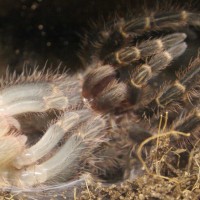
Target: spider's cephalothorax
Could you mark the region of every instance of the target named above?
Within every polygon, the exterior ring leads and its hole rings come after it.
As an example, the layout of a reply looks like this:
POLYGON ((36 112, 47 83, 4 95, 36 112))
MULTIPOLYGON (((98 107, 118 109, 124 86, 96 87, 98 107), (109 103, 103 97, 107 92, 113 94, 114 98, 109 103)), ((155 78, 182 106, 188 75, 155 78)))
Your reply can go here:
MULTIPOLYGON (((84 41, 83 46, 90 58, 82 57, 85 63, 89 63, 91 65, 85 75, 82 90, 82 94, 86 101, 90 104, 93 109, 103 112, 113 111, 120 113, 129 110, 133 111, 136 116, 140 117, 144 116, 152 118, 155 113, 166 111, 177 111, 181 106, 190 105, 194 102, 198 93, 199 58, 198 58, 191 64, 188 63, 193 58, 189 57, 188 62, 183 64, 190 67, 185 70, 181 69, 182 65, 181 60, 185 61, 183 56, 187 54, 187 47, 189 44, 191 32, 195 35, 198 43, 198 33, 200 25, 200 14, 184 11, 165 11, 145 17, 124 19, 114 23, 104 31, 100 31, 91 42, 89 36, 87 38, 88 42, 84 41), (175 68, 175 73, 171 72, 171 77, 166 78, 166 68, 175 68)), ((194 56, 198 55, 196 50, 194 56)))
MULTIPOLYGON (((83 41, 83 49, 82 58, 83 62, 92 65, 85 77, 82 94, 91 104, 96 109, 102 111, 115 109, 119 107, 123 107, 123 104, 137 107, 138 102, 144 102, 144 93, 146 94, 150 90, 149 86, 152 81, 160 78, 161 71, 171 65, 172 61, 176 60, 184 53, 187 48, 187 41, 185 42, 187 35, 189 28, 192 27, 190 31, 195 34, 199 34, 193 30, 194 28, 199 29, 200 25, 200 14, 189 12, 182 10, 183 11, 165 12, 151 15, 147 17, 133 18, 124 20, 120 20, 112 25, 104 31, 99 31, 99 33, 91 42, 89 36, 87 36, 87 41, 83 41), (88 55, 90 59, 86 59, 88 55), (85 53, 87 56, 83 57, 85 53)), ((186 82, 180 84, 178 80, 171 84, 171 87, 176 87, 177 93, 186 89, 186 82)), ((160 102, 160 95, 157 95, 157 107, 165 107, 164 103, 160 102)), ((199 73, 197 68, 192 74, 194 76, 199 73)), ((189 74, 188 76, 193 79, 189 74)))
MULTIPOLYGON (((78 177, 84 168, 84 160, 92 155, 94 149, 99 145, 103 138, 102 134, 105 124, 103 118, 84 106, 81 97, 79 80, 65 75, 59 74, 52 75, 51 73, 44 74, 35 71, 32 75, 25 76, 24 72, 18 79, 14 78, 2 81, 0 93, 0 116, 1 120, 0 127, 0 191, 11 191, 19 193, 27 191, 37 194, 40 190, 42 185, 43 191, 47 187, 51 186, 53 188, 72 179, 79 179, 78 177), (37 139, 33 142, 31 133, 24 130, 25 124, 30 124, 40 127, 43 123, 41 132, 46 131, 39 136, 36 135, 37 139), (35 113, 38 120, 34 122, 31 117, 35 113), (53 115, 53 121, 51 116, 53 115)), ((32 134, 37 134, 36 130, 32 134)))
MULTIPOLYGON (((195 109, 199 104, 199 92, 200 58, 197 56, 198 52, 190 43, 192 41, 193 46, 195 39, 197 44, 199 43, 200 19, 200 14, 183 10, 179 11, 164 11, 137 18, 133 17, 126 19, 116 21, 107 25, 105 23, 105 29, 94 32, 95 36, 90 33, 83 42, 81 58, 84 65, 90 65, 85 75, 82 90, 82 94, 86 102, 95 110, 104 113, 110 113, 115 120, 115 124, 118 128, 118 133, 122 134, 121 143, 115 152, 119 151, 123 145, 127 147, 127 152, 130 152, 131 146, 127 141, 123 142, 126 131, 135 143, 140 143, 151 135, 160 131, 158 127, 160 119, 160 115, 164 116, 167 111, 165 130, 173 130, 183 132, 190 132, 191 136, 183 142, 181 137, 172 140, 172 144, 177 144, 190 150, 199 137, 199 109, 195 109), (90 34, 92 36, 90 41, 90 34)), ((112 122, 111 127, 114 127, 112 122)), ((117 156, 117 153, 112 154, 117 156)))

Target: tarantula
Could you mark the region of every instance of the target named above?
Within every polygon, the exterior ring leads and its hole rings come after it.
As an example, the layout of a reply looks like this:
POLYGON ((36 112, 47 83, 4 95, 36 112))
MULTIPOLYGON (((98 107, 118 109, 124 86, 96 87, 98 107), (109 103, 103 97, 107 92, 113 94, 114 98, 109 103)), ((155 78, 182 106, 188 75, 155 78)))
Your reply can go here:
MULTIPOLYGON (((162 72, 185 52, 187 45, 186 39, 189 35, 187 27, 195 34, 200 26, 200 14, 184 11, 162 12, 145 17, 121 19, 115 23, 107 24, 105 30, 101 28, 86 36, 82 46, 81 59, 85 65, 91 65, 83 76, 83 83, 77 78, 59 74, 53 75, 49 74, 45 75, 37 72, 27 76, 23 74, 18 78, 13 78, 2 81, 0 95, 0 115, 1 121, 0 146, 1 152, 0 156, 1 190, 15 192, 40 192, 44 190, 64 189, 69 186, 60 184, 75 178, 82 168, 93 165, 94 175, 98 175, 98 178, 108 179, 121 174, 125 178, 126 162, 128 160, 131 173, 135 165, 130 162, 130 158, 134 153, 131 139, 138 144, 156 132, 161 130, 157 126, 160 114, 164 115, 168 111, 168 118, 162 130, 169 129, 192 134, 189 139, 190 145, 186 142, 186 148, 191 149, 195 140, 199 138, 199 123, 200 119, 199 104, 199 84, 200 58, 198 57, 184 70, 178 70, 177 78, 159 89, 158 84, 163 81, 162 72), (32 141, 31 135, 23 132, 24 117, 22 122, 20 116, 28 113, 32 115, 37 112, 36 117, 37 121, 45 122, 46 132, 32 141), (48 116, 54 115, 53 122, 49 122, 48 116), (102 117, 94 111, 102 113, 107 117, 102 117), (105 134, 109 140, 101 139, 105 134), (89 158, 85 167, 84 159, 89 158), (183 107, 185 112, 180 112, 183 107)), ((182 137, 171 141, 174 145, 178 140, 181 144, 182 137)))
MULTIPOLYGON (((158 126, 160 119, 167 111, 167 118, 165 130, 174 130, 191 134, 190 138, 184 139, 180 137, 171 143, 173 143, 190 150, 199 137, 199 124, 200 120, 199 105, 199 84, 200 60, 199 56, 187 65, 189 66, 185 69, 180 67, 181 60, 187 48, 187 37, 193 36, 197 37, 200 26, 200 14, 183 10, 161 11, 157 13, 150 13, 148 16, 123 18, 111 23, 104 24, 104 29, 97 28, 93 33, 87 33, 83 40, 81 53, 79 55, 84 65, 90 65, 85 75, 82 90, 83 99, 95 110, 104 113, 109 113, 114 123, 114 127, 112 120, 111 127, 111 132, 116 129, 111 137, 116 142, 113 142, 114 153, 112 155, 114 165, 118 164, 122 168, 121 154, 116 152, 123 152, 122 148, 129 145, 130 149, 125 151, 129 156, 131 147, 130 138, 137 144, 159 131, 158 126), (172 67, 177 64, 175 76, 171 72, 170 81, 165 69, 172 67), (118 132, 117 140, 120 141, 117 147, 115 136, 116 132, 118 132), (129 139, 126 138, 125 133, 129 134, 129 139)), ((97 166, 102 169, 106 162, 97 166)), ((109 159, 108 163, 112 162, 109 159)))
POLYGON ((30 192, 35 193, 47 189, 52 185, 56 186, 72 179, 83 171, 84 167, 83 161, 97 148, 103 138, 102 130, 106 127, 103 118, 85 107, 81 99, 80 92, 80 81, 66 75, 56 73, 52 74, 47 72, 46 76, 43 72, 35 72, 31 75, 27 75, 23 74, 17 78, 12 77, 2 81, 0 95, 0 116, 1 120, 0 127, 0 177, 1 191, 8 191, 20 193, 30 192), (25 133, 23 127, 27 120, 31 120, 31 116, 35 113, 37 113, 36 117, 37 121, 32 123, 44 123, 47 127, 46 132, 33 142, 33 137, 30 136, 31 133, 25 133), (44 116, 50 116, 49 112, 54 112, 55 116, 53 121, 44 116), (25 117, 22 122, 19 117, 25 114, 25 117))

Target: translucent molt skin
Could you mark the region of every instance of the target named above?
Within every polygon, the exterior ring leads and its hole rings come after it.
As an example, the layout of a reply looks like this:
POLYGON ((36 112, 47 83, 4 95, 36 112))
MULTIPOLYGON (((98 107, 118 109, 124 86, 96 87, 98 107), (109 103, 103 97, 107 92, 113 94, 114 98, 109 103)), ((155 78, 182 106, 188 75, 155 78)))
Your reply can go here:
MULTIPOLYGON (((10 196, 12 200, 12 197, 16 199, 29 200, 27 199, 34 200, 44 200, 42 199, 49 200, 49 199, 56 200, 62 200, 66 199, 73 200, 79 195, 81 191, 81 187, 84 187, 86 184, 86 180, 85 178, 81 178, 76 180, 61 184, 49 186, 42 186, 39 188, 33 188, 25 189, 21 190, 20 188, 12 187, 12 189, 8 190, 8 191, 11 194, 7 196, 9 197, 10 196)), ((7 191, 6 189, 4 192, 8 192, 7 191)))
POLYGON ((0 190, 3 192, 10 192, 15 195, 26 196, 27 199, 37 199, 46 195, 50 197, 54 192, 63 191, 59 198, 66 196, 63 192, 74 186, 79 186, 83 181, 78 179, 78 174, 84 174, 84 160, 92 157, 93 152, 104 140, 104 132, 106 125, 104 118, 100 115, 95 113, 84 105, 80 91, 80 80, 61 74, 51 74, 49 71, 48 74, 33 72, 35 73, 24 78, 24 74, 17 78, 16 81, 12 80, 10 84, 3 84, 7 81, 2 81, 2 88, 0 91, 0 117, 5 120, 0 121, 0 127, 2 131, 0 135, 0 190), (29 136, 24 134, 21 128, 23 121, 18 121, 17 116, 27 114, 31 115, 35 113, 48 115, 48 111, 56 111, 56 117, 51 123, 47 123, 47 129, 39 139, 32 145, 30 145, 29 136), (76 181, 68 183, 71 179, 76 181))

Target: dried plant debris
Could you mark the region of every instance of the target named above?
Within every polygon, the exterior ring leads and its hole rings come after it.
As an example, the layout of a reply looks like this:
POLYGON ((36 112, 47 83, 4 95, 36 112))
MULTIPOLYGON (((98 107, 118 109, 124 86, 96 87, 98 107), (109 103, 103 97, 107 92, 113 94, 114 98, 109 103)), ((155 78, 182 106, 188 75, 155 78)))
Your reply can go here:
MULTIPOLYGON (((199 188, 192 191, 187 189, 187 187, 182 187, 182 188, 177 184, 161 178, 159 177, 154 177, 149 175, 145 175, 133 181, 125 181, 123 184, 119 185, 114 185, 106 187, 97 184, 89 187, 89 190, 87 190, 83 191, 81 195, 78 199, 84 200, 88 199, 117 200, 149 200, 153 199, 166 200, 164 199, 171 200, 179 199, 183 200, 194 199, 196 200, 200 198, 199 192, 200 192, 199 188)), ((181 177, 183 178, 187 178, 188 183, 189 182, 195 182, 195 179, 194 179, 190 177, 181 177)), ((180 181, 182 180, 181 178, 180 181)))
POLYGON ((148 174, 146 170, 144 175, 133 180, 127 180, 121 183, 115 184, 109 184, 109 185, 98 183, 89 182, 88 187, 85 186, 85 190, 83 190, 77 199, 85 200, 88 199, 98 199, 127 200, 131 199, 136 200, 147 200, 156 199, 163 200, 167 199, 186 200, 192 199, 196 200, 200 198, 200 159, 199 146, 200 145, 196 144, 193 151, 189 152, 184 149, 173 148, 163 140, 161 141, 158 147, 155 145, 153 146, 150 154, 145 163, 149 167, 148 174), (162 142, 166 145, 163 147, 162 142), (166 148, 168 145, 168 149, 166 148), (185 160, 187 157, 187 161, 185 160))

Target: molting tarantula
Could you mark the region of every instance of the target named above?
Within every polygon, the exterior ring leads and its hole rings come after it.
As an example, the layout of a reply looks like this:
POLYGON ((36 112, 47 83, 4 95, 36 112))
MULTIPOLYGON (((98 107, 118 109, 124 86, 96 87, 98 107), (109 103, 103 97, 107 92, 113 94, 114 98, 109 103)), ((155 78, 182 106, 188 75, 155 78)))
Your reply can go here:
POLYGON ((111 121, 110 126, 112 127, 108 134, 111 139, 113 147, 99 155, 100 157, 109 154, 112 159, 97 164, 100 169, 104 169, 103 177, 109 178, 110 173, 108 169, 111 165, 112 171, 111 179, 115 179, 121 170, 124 177, 127 176, 126 170, 127 166, 126 160, 123 156, 126 154, 128 162, 128 178, 132 170, 135 171, 133 163, 130 163, 130 157, 135 156, 132 146, 139 144, 152 135, 160 131, 159 121, 166 115, 164 130, 172 130, 180 132, 191 133, 191 136, 186 138, 182 136, 175 139, 171 137, 171 145, 177 145, 181 148, 185 148, 190 151, 199 138, 199 125, 200 119, 199 104, 200 84, 199 80, 200 76, 200 57, 190 44, 191 41, 195 40, 199 43, 198 35, 200 30, 200 14, 198 13, 174 9, 176 10, 163 10, 156 12, 152 12, 146 16, 138 17, 131 17, 115 20, 115 22, 104 24, 104 28, 95 27, 95 36, 88 32, 83 39, 82 50, 79 55, 84 65, 90 65, 85 76, 82 89, 82 94, 85 102, 98 112, 109 113, 111 121), (189 60, 185 59, 190 52, 193 52, 193 56, 198 56, 194 59, 189 56, 189 60), (171 71, 169 76, 167 68, 171 71))
MULTIPOLYGON (((153 13, 146 17, 130 17, 106 24, 104 28, 99 27, 90 34, 86 35, 82 45, 81 59, 84 65, 90 65, 83 76, 83 84, 78 78, 70 77, 58 73, 54 75, 34 72, 31 76, 22 74, 19 78, 13 78, 2 81, 2 88, 0 92, 0 113, 1 121, 0 126, 1 130, 0 137, 0 168, 1 190, 14 192, 33 193, 44 190, 48 192, 60 189, 64 191, 68 186, 65 182, 75 178, 83 167, 101 179, 115 181, 114 178, 127 178, 135 169, 136 165, 132 165, 131 159, 135 153, 132 148, 134 144, 140 143, 161 129, 157 127, 159 120, 159 116, 168 113, 163 130, 170 129, 191 134, 187 143, 183 137, 171 139, 172 145, 178 144, 191 150, 194 144, 199 137, 199 122, 200 118, 199 103, 199 85, 200 57, 193 60, 185 70, 177 69, 177 79, 169 81, 159 89, 158 85, 166 79, 165 69, 171 65, 178 65, 181 57, 187 49, 187 38, 197 35, 200 25, 200 14, 181 10, 182 11, 162 11, 155 14, 153 13), (37 113, 35 118, 44 121, 47 126, 45 116, 53 116, 54 121, 50 123, 44 134, 37 137, 36 141, 30 141, 30 134, 24 134, 22 127, 24 122, 20 124, 20 115, 26 113, 37 113), (98 112, 103 113, 105 117, 101 117, 98 112), (109 140, 102 139, 104 134, 109 140), (89 157, 86 163, 82 162, 89 157)), ((55 198, 62 198, 61 194, 55 198)), ((26 119, 30 115, 26 114, 26 119)))

